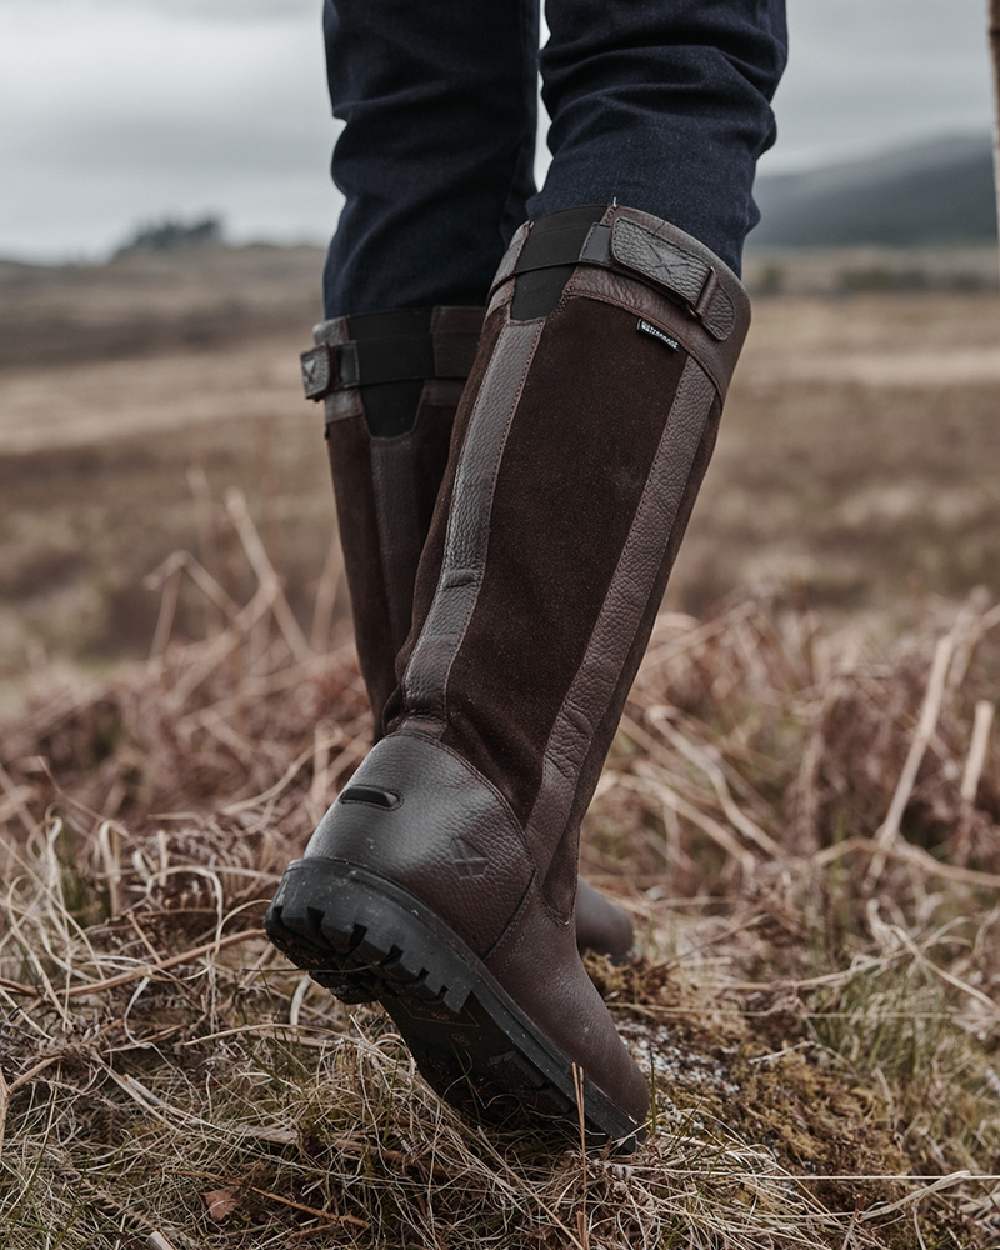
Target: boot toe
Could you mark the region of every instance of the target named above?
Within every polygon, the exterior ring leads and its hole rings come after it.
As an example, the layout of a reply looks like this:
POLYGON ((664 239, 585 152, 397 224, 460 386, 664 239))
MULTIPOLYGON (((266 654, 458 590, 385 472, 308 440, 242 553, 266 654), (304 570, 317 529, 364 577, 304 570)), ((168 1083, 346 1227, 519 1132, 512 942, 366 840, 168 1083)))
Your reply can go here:
POLYGON ((619 1035, 607 1007, 584 968, 576 947, 572 923, 561 921, 548 906, 535 879, 513 922, 486 962, 489 968, 522 1010, 571 1063, 579 1066, 595 1088, 630 1119, 639 1137, 649 1108, 649 1085, 619 1035))

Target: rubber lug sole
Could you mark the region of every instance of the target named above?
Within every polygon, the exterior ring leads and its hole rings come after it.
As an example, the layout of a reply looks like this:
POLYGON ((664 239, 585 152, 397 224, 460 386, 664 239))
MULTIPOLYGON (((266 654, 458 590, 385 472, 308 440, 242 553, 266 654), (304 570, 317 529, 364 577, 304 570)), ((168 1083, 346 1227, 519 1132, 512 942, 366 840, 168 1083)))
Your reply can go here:
MULTIPOLYGON (((377 1001, 376 986, 374 980, 368 981, 361 977, 352 980, 348 977, 338 979, 331 975, 330 979, 323 985, 341 1001, 350 1005, 363 1005, 377 1001)), ((612 967, 623 968, 629 966, 633 956, 631 947, 624 955, 605 955, 612 967)))
MULTIPOLYGON (((393 883, 343 861, 314 856, 290 864, 264 919, 268 937, 288 958, 345 1003, 378 1000, 388 1012, 426 1080, 440 1096, 466 1114, 494 1124, 544 1123, 561 1134, 580 1135, 571 1060, 524 1014, 471 949, 423 903, 393 883)), ((583 1097, 588 1148, 615 1142, 619 1151, 630 1152, 642 1138, 642 1129, 587 1078, 583 1097)))

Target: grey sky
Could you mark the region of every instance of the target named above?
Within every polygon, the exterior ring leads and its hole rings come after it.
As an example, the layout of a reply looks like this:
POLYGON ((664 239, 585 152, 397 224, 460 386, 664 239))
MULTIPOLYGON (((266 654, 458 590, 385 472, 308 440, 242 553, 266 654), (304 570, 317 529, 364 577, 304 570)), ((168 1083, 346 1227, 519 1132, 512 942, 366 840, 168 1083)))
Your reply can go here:
MULTIPOLYGON (((326 99, 319 21, 320 0, 0 0, 0 253, 45 256, 92 254, 109 246, 139 219, 214 209, 224 213, 235 237, 322 238, 335 223, 339 202, 326 177, 333 132, 326 99)), ((778 99, 779 147, 767 160, 771 168, 806 166, 915 138, 989 126, 991 105, 984 32, 984 0, 789 0, 793 58, 778 99)))

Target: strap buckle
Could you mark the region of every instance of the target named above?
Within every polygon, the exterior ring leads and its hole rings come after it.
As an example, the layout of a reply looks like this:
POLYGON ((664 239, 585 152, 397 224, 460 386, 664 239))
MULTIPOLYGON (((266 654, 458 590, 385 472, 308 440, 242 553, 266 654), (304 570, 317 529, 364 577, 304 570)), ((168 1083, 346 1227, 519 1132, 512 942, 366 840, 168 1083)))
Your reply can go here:
POLYGON ((358 359, 356 342, 332 345, 322 344, 302 353, 300 359, 302 380, 306 399, 319 402, 333 392, 358 385, 358 359))

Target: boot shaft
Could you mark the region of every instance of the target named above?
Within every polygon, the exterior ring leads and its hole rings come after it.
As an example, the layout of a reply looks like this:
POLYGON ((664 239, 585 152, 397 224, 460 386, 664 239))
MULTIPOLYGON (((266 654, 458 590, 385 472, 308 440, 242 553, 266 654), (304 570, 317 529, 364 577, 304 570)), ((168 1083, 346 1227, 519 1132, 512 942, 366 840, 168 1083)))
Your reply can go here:
POLYGON ((571 911, 579 822, 592 796, 712 450, 726 387, 748 327, 749 303, 736 277, 696 241, 645 213, 616 207, 553 216, 521 228, 497 274, 475 365, 457 415, 452 460, 417 576, 413 629, 399 661, 401 683, 386 713, 391 724, 435 738, 473 764, 503 795, 523 828, 550 904, 562 915, 571 911))
POLYGON ((314 332, 316 346, 302 356, 302 372, 307 398, 325 402, 326 437, 359 658, 379 732, 382 709, 395 684, 394 660, 409 631, 415 574, 449 452, 454 414, 474 355, 482 321, 482 308, 444 306, 340 318, 320 324, 314 332))
MULTIPOLYGON (((316 329, 317 348, 303 355, 303 378, 308 396, 326 400, 327 437, 359 657, 373 711, 376 739, 382 734, 381 712, 396 683, 395 659, 410 629, 415 571, 447 464, 455 409, 474 356, 484 309, 441 307, 338 319, 316 329)), ((576 935, 581 947, 623 959, 632 944, 632 927, 627 913, 581 879, 576 904, 576 935)))

